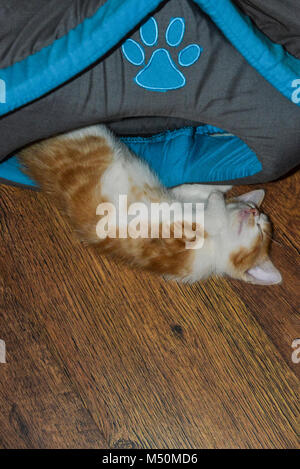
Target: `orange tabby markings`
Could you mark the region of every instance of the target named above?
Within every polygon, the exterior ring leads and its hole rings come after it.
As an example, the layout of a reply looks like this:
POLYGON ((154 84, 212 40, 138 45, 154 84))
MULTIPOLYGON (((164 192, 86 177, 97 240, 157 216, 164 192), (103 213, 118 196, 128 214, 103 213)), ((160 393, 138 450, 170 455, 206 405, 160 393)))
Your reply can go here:
POLYGON ((73 227, 85 241, 94 242, 99 242, 95 229, 96 224, 99 218, 96 214, 96 209, 99 204, 107 201, 101 196, 100 178, 112 161, 112 152, 104 138, 91 136, 87 136, 82 139, 69 140, 60 138, 54 138, 34 145, 21 151, 21 159, 25 166, 29 175, 40 184, 40 186, 54 197, 58 206, 67 214, 73 227))
POLYGON ((243 273, 267 257, 271 240, 271 225, 267 224, 265 227, 265 231, 268 236, 264 236, 262 240, 261 235, 258 235, 252 247, 248 248, 242 247, 230 254, 230 260, 236 269, 243 273))
POLYGON ((28 175, 38 182, 42 189, 50 194, 56 204, 66 215, 81 241, 100 252, 109 253, 136 266, 185 281, 194 282, 208 277, 212 274, 221 275, 227 274, 232 277, 266 285, 281 282, 281 276, 268 257, 268 249, 270 242, 270 225, 266 217, 259 215, 256 209, 251 208, 247 224, 239 231, 241 213, 249 208, 249 203, 260 205, 264 195, 262 190, 253 191, 230 201, 224 202, 224 188, 188 184, 172 189, 164 188, 146 164, 113 136, 105 126, 98 125, 76 131, 35 144, 23 150, 19 155, 28 175), (136 204, 129 216, 134 217, 142 203, 141 214, 133 219, 124 218, 119 202, 124 195, 129 204, 136 204), (148 213, 158 205, 168 206, 168 212, 161 210, 158 219, 148 213), (191 210, 187 215, 183 209, 187 201, 191 210), (108 213, 103 204, 112 208, 108 213), (178 216, 179 211, 184 217, 178 216))

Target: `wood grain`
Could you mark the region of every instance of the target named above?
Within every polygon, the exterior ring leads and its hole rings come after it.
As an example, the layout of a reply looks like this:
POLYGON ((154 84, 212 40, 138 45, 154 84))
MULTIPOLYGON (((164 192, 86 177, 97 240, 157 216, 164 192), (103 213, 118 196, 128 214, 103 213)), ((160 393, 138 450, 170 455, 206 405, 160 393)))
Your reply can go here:
MULTIPOLYGON (((251 286, 223 279, 213 280, 191 286, 168 283, 153 275, 132 270, 81 246, 75 239, 57 211, 43 194, 5 186, 0 187, 0 315, 0 338, 6 341, 7 364, 0 364, 0 448, 293 448, 298 447, 296 424, 299 408, 297 402, 299 365, 293 364, 291 342, 299 336, 299 173, 279 182, 266 185, 267 195, 263 206, 275 225, 274 237, 280 244, 273 245, 273 259, 283 273, 284 281, 282 285, 267 288, 251 286)), ((246 188, 235 188, 233 193, 245 192, 246 188)))

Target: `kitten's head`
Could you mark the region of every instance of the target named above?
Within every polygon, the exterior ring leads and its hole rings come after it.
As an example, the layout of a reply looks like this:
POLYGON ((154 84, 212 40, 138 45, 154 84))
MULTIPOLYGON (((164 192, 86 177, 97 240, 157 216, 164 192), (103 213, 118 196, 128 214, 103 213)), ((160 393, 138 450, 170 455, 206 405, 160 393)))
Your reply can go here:
POLYGON ((228 201, 224 206, 226 223, 225 224, 226 228, 222 235, 223 241, 223 266, 225 273, 233 277, 250 283, 264 285, 270 285, 280 283, 282 279, 281 275, 271 261, 268 253, 271 240, 272 228, 267 216, 260 212, 259 209, 264 197, 264 190, 255 190, 228 201))

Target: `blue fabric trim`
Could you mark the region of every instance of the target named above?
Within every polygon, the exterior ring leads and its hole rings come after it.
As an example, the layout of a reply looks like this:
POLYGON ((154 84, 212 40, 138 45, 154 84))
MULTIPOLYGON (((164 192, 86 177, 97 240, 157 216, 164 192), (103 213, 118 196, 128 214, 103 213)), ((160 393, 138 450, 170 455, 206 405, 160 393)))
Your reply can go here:
POLYGON ((6 103, 0 104, 0 116, 5 114, 40 97, 70 79, 100 58, 119 42, 123 37, 159 5, 162 0, 109 0, 91 17, 86 19, 74 29, 70 30, 67 34, 36 53, 17 63, 0 71, 0 77, 6 84, 6 103))
POLYGON ((234 6, 230 0, 194 0, 211 18, 233 45, 258 72, 285 96, 294 103, 300 105, 300 100, 296 99, 295 85, 295 81, 300 78, 300 60, 294 57, 290 54, 280 45, 273 42, 258 29, 254 25, 251 20, 234 6))
MULTIPOLYGON (((140 137, 126 137, 121 140, 135 153, 145 160, 167 188, 184 183, 225 181, 253 175, 262 170, 262 166, 253 151, 238 137, 226 135, 225 131, 216 127, 208 125, 204 125, 196 128, 188 127, 173 131, 169 131, 146 138, 140 137)), ((34 186, 37 185, 22 173, 17 158, 13 157, 0 164, 0 178, 24 185, 34 186)))
POLYGON ((33 181, 21 171, 21 166, 17 158, 18 157, 12 157, 0 163, 0 179, 6 180, 14 183, 34 187, 38 185, 33 181))

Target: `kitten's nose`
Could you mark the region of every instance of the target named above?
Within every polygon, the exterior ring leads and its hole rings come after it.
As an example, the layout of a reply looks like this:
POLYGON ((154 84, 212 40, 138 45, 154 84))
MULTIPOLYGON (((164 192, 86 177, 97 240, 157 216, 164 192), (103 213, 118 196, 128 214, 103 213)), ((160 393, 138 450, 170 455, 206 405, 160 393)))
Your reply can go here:
POLYGON ((243 212, 245 216, 254 215, 256 218, 259 214, 259 210, 258 212, 257 208, 251 207, 249 208, 247 208, 243 210, 243 212))
POLYGON ((250 209, 246 209, 245 212, 248 214, 254 214, 252 215, 257 216, 259 215, 259 211, 255 208, 248 208, 250 209))

